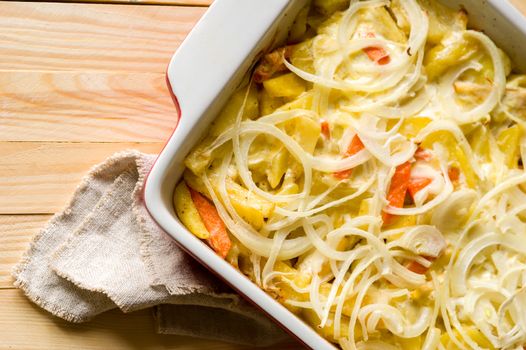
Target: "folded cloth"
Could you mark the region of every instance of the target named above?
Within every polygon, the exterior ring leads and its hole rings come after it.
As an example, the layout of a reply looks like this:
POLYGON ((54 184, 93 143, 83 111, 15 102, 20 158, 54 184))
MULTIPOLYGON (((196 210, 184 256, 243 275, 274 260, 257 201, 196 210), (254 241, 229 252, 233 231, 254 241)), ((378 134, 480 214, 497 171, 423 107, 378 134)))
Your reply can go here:
POLYGON ((13 271, 16 286, 22 289, 30 300, 53 314, 71 322, 84 322, 105 311, 118 307, 125 313, 162 304, 154 310, 158 333, 193 336, 261 346, 283 341, 287 336, 258 310, 247 303, 180 249, 174 242, 150 217, 143 203, 141 195, 145 178, 155 159, 155 155, 146 155, 136 151, 125 151, 114 155, 101 164, 94 167, 82 181, 67 208, 54 216, 34 238, 29 249, 13 271))

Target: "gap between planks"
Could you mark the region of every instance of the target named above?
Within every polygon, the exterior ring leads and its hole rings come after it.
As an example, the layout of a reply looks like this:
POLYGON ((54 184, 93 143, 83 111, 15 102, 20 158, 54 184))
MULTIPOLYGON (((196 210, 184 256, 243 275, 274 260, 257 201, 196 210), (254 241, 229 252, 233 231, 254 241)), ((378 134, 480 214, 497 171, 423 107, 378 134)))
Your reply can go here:
POLYGON ((0 206, 0 214, 41 214, 58 212, 66 205, 80 181, 91 168, 116 152, 128 149, 136 149, 144 153, 158 154, 164 146, 164 142, 140 143, 65 143, 43 142, 0 142, 0 206))
POLYGON ((36 3, 0 1, 0 13, 2 17, 0 24, 0 69, 5 70, 44 71, 87 71, 165 73, 169 60, 179 45, 205 11, 205 7, 171 6, 148 6, 113 4, 79 3, 36 3))
POLYGON ((9 71, 0 73, 0 141, 107 142, 162 142, 168 139, 177 121, 177 112, 167 87, 165 74, 156 73, 74 72, 30 72, 9 71))

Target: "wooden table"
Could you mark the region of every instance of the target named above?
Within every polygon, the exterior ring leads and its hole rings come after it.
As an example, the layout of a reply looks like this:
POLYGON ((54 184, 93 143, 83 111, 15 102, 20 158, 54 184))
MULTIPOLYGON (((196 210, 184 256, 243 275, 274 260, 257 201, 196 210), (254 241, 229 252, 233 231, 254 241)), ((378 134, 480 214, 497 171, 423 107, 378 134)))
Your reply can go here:
MULTIPOLYGON (((53 214, 64 206, 81 178, 90 167, 117 151, 132 148, 151 153, 158 153, 174 127, 177 116, 165 82, 165 71, 171 55, 206 9, 210 0, 105 0, 104 3, 0 2, 0 349, 130 349, 244 349, 229 344, 186 337, 159 335, 154 333, 151 309, 125 315, 118 311, 111 311, 86 324, 70 324, 52 316, 29 302, 19 290, 13 288, 10 271, 28 247, 31 238, 53 214)), ((299 348, 292 341, 287 348, 299 348)))
MULTIPOLYGON (((85 324, 70 324, 52 316, 29 302, 19 290, 13 288, 10 271, 26 249, 31 238, 53 214, 62 208, 85 172, 92 166, 118 150, 134 148, 147 152, 159 152, 175 125, 176 113, 166 87, 164 73, 171 55, 205 10, 211 0, 106 0, 96 3, 88 1, 83 3, 21 2, 0 1, 0 349, 129 349, 244 349, 229 344, 176 336, 163 336, 154 334, 150 309, 125 315, 117 311, 110 311, 85 324)), ((526 0, 513 1, 526 12, 526 0)), ((299 348, 292 343, 282 348, 299 348)))

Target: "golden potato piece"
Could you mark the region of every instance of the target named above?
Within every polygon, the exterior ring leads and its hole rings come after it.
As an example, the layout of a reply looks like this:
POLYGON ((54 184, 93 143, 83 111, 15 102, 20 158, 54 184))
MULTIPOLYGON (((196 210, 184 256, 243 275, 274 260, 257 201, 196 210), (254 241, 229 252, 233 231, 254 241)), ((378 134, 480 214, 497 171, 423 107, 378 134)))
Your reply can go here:
POLYGON ((313 120, 307 117, 300 116, 283 123, 285 129, 287 134, 291 135, 302 148, 307 152, 312 154, 314 151, 321 134, 321 128, 320 123, 313 120))
POLYGON ((464 62, 474 55, 478 50, 478 45, 473 40, 469 40, 461 36, 457 37, 452 35, 440 44, 434 47, 426 53, 424 61, 425 68, 430 81, 434 80, 442 76, 442 74, 452 67, 464 62))
POLYGON ((271 97, 295 98, 302 94, 302 93, 306 91, 307 86, 306 82, 293 73, 288 73, 277 77, 267 80, 263 82, 264 89, 266 90, 271 97))
POLYGON ((193 202, 188 188, 185 182, 181 181, 176 188, 174 192, 174 196, 173 200, 176 213, 181 222, 196 236, 201 239, 208 239, 210 235, 203 222, 193 202))
POLYGON ((324 15, 329 15, 337 11, 340 11, 346 9, 349 5, 350 1, 348 0, 314 0, 313 5, 316 10, 324 15))
POLYGON ((187 156, 184 161, 185 166, 192 171, 195 175, 201 175, 208 167, 212 161, 212 153, 210 150, 210 146, 214 140, 208 137, 201 142, 195 147, 192 150, 187 156))
POLYGON ((260 229, 264 223, 264 219, 270 216, 274 210, 274 204, 271 203, 247 190, 233 181, 227 179, 227 192, 234 208, 241 217, 255 228, 260 229))
POLYGON ((204 195, 205 196, 209 199, 212 200, 211 196, 210 195, 206 186, 200 177, 196 176, 193 172, 188 169, 187 168, 183 174, 183 176, 184 180, 188 186, 204 195))
POLYGON ((259 107, 260 115, 263 116, 273 113, 273 112, 285 103, 285 99, 283 98, 274 97, 270 96, 268 92, 264 89, 262 89, 259 96, 260 98, 260 102, 259 107))
POLYGON ((519 125, 514 125, 500 132, 497 138, 497 144, 501 151, 504 155, 506 164, 510 169, 517 168, 518 162, 520 155, 520 147, 521 131, 519 125))
POLYGON ((212 126, 210 130, 210 135, 216 137, 234 125, 238 114, 242 106, 246 95, 246 100, 242 117, 242 119, 254 119, 258 117, 259 113, 259 107, 257 93, 257 89, 253 83, 247 95, 246 87, 235 92, 230 98, 216 119, 212 122, 212 126))
POLYGON ((311 73, 315 73, 313 51, 312 47, 313 39, 307 40, 292 46, 290 46, 290 63, 296 67, 307 72, 311 73))
POLYGON ((297 109, 304 109, 308 110, 312 109, 313 105, 313 94, 310 90, 300 96, 296 99, 286 104, 285 104, 278 108, 278 110, 283 111, 287 111, 297 109))
POLYGON ((278 186, 288 167, 288 153, 285 149, 281 148, 280 150, 276 152, 272 158, 270 168, 267 169, 267 178, 271 188, 275 189, 278 186))

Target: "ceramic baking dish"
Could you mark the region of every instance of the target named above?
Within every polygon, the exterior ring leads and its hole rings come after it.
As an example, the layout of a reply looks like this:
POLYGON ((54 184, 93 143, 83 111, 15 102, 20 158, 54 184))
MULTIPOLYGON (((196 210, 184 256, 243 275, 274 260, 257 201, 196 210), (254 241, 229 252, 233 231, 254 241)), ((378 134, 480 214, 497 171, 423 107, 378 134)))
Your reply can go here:
MULTIPOLYGON (((320 336, 315 331, 258 287, 240 272, 218 256, 204 243, 190 233, 179 221, 174 211, 172 201, 174 188, 184 169, 183 161, 188 152, 204 134, 218 112, 261 53, 282 43, 295 16, 307 0, 216 0, 191 32, 172 58, 167 71, 167 80, 180 116, 177 127, 157 160, 148 177, 144 195, 146 205, 151 215, 164 230, 173 237, 180 246, 261 309, 306 346, 313 349, 335 349, 332 345, 320 336)), ((507 52, 521 69, 526 71, 526 19, 505 0, 442 0, 444 4, 454 8, 463 8, 468 12, 471 26, 484 31, 502 48, 507 52)))

